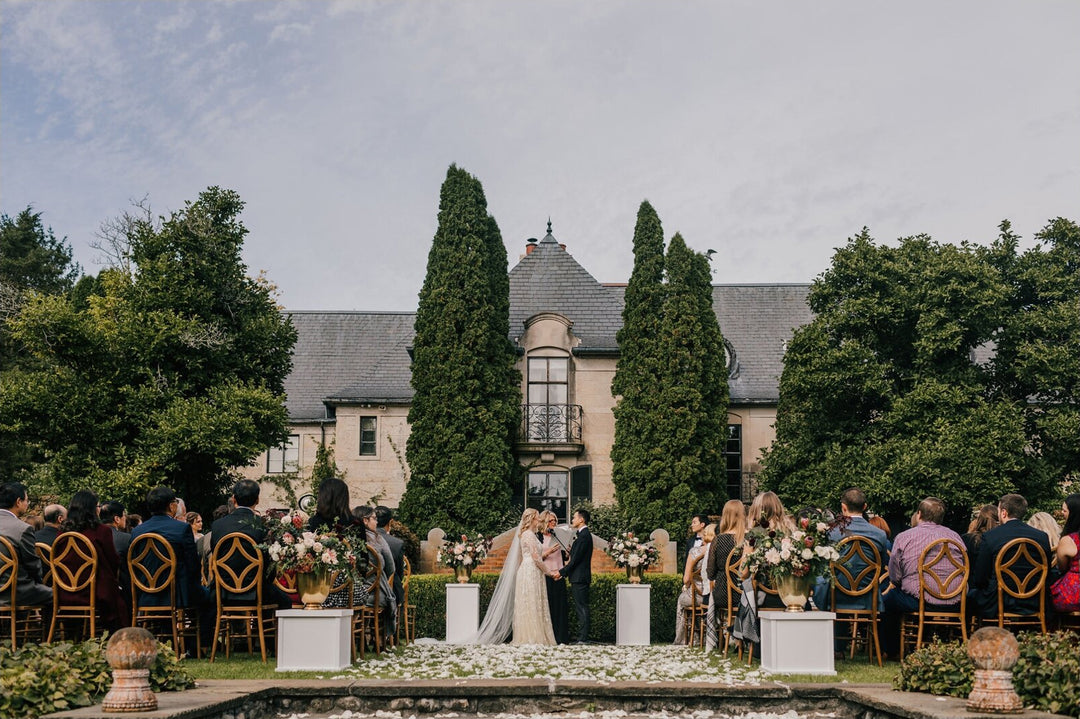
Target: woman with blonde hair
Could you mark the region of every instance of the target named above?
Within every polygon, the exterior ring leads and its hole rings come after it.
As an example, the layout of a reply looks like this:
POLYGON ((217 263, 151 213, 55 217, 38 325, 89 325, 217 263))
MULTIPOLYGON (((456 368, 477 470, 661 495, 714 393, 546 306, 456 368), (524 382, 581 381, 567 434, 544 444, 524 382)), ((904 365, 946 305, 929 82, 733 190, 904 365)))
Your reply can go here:
MULTIPOLYGON (((706 640, 706 650, 717 649, 718 643, 717 610, 727 612, 728 579, 726 569, 731 553, 743 544, 747 527, 746 509, 740 500, 733 499, 724 504, 719 525, 716 530, 716 536, 711 545, 708 557, 707 576, 712 583, 710 607, 709 611, 711 626, 707 627, 706 640)), ((729 624, 733 617, 725 615, 725 622, 729 624)))
POLYGON ((1061 538, 1061 529, 1059 525, 1052 515, 1046 512, 1036 512, 1028 521, 1028 525, 1044 532, 1048 535, 1050 548, 1053 555, 1061 538))
MULTIPOLYGON (((565 644, 569 642, 569 608, 565 578, 548 575, 545 579, 549 612, 554 636, 558 643, 565 644)), ((554 512, 546 510, 540 514, 540 521, 542 541, 541 549, 543 562, 548 569, 556 573, 561 573, 567 557, 566 550, 555 533, 558 522, 558 518, 554 512)))
MULTIPOLYGON (((703 535, 703 543, 690 549, 684 570, 683 587, 678 599, 674 641, 676 645, 686 644, 686 636, 685 609, 691 607, 694 592, 702 596, 706 595, 706 573, 701 570, 707 565, 707 556, 708 548, 703 535)), ((715 537, 715 525, 707 525, 706 530, 712 526, 715 537)), ((704 536, 705 530, 702 530, 704 536)))
POLYGON ((780 499, 774 492, 766 491, 755 496, 751 504, 747 518, 747 528, 760 527, 771 530, 785 530, 790 531, 794 529, 794 522, 785 509, 780 499))

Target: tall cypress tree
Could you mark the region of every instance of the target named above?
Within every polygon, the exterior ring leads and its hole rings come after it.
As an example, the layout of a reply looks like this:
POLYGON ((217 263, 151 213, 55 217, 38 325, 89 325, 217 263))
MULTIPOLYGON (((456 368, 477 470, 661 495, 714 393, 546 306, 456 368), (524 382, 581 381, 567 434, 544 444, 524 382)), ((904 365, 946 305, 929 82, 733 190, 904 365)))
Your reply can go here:
POLYGON ((658 336, 654 346, 656 398, 646 419, 652 428, 638 451, 648 458, 643 475, 619 501, 641 526, 665 528, 673 536, 681 536, 690 513, 717 509, 725 496, 725 476, 723 460, 728 400, 727 376, 722 337, 712 305, 711 274, 707 257, 688 248, 679 233, 671 239, 665 263, 667 282, 658 336))
POLYGON ((511 508, 511 482, 514 472, 512 444, 520 413, 520 377, 514 366, 516 357, 509 339, 509 288, 506 253, 496 221, 490 216, 480 181, 452 164, 442 185, 438 227, 429 253, 427 273, 418 304, 411 384, 415 392, 408 418, 412 429, 406 447, 410 478, 400 505, 401 519, 422 536, 436 525, 451 532, 477 530, 488 533, 501 529, 511 508))
POLYGON ((662 225, 656 212, 648 201, 643 201, 639 208, 634 235, 634 266, 625 294, 623 325, 617 333, 619 357, 611 392, 620 399, 614 410, 616 423, 612 450, 613 480, 617 500, 636 531, 650 530, 656 526, 639 525, 633 508, 642 507, 643 491, 649 478, 655 474, 655 465, 661 461, 653 432, 658 390, 659 362, 657 347, 664 302, 664 245, 662 225))

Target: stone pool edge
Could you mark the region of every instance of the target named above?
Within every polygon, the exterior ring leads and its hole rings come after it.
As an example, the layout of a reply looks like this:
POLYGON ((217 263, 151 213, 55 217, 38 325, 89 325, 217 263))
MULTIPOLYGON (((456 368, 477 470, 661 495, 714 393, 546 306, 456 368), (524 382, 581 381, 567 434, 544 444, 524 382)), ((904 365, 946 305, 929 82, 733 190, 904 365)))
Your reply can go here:
MULTIPOLYGON (((619 709, 634 713, 688 713, 705 709, 730 713, 824 710, 855 719, 986 719, 1002 715, 966 711, 964 700, 916 693, 894 691, 886 684, 789 684, 775 680, 754 686, 711 685, 698 682, 617 682, 530 680, 334 680, 201 680, 193 690, 158 693, 159 708, 153 712, 104 713, 99 705, 45 715, 44 719, 253 719, 298 713, 331 714, 345 712, 400 711, 403 716, 455 712, 459 714, 513 712, 526 713, 573 713, 619 709)), ((1012 716, 1022 719, 1069 719, 1043 712, 1027 711, 1012 716)))

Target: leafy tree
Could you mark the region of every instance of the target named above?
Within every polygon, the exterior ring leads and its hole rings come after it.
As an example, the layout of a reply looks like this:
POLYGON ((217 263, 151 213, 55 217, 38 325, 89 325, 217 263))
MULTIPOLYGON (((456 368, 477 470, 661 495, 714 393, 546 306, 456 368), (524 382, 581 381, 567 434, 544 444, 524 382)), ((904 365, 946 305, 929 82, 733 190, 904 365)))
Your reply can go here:
POLYGON ((1029 439, 1023 428, 1024 402, 1001 391, 990 364, 973 361, 1003 337, 1013 291, 1000 268, 1011 251, 999 242, 997 266, 988 260, 987 252, 969 245, 938 244, 925 235, 902 239, 896 247, 876 245, 865 229, 835 253, 831 267, 813 283, 808 300, 816 318, 796 331, 785 353, 774 444, 765 452, 763 486, 778 491, 789 503, 832 506, 843 489, 854 484, 865 489, 878 512, 904 519, 923 496, 934 495, 944 499, 956 524, 970 508, 1011 491, 1020 491, 1036 502, 1055 491, 1049 475, 1031 476, 1026 456, 1029 439))
POLYGON ((428 258, 427 273, 418 303, 412 382, 415 393, 408 417, 411 427, 406 452, 411 476, 400 504, 401 519, 423 537, 435 525, 450 531, 480 531, 489 533, 500 530, 510 509, 512 481, 516 469, 511 447, 520 416, 520 376, 515 367, 516 356, 509 340, 509 289, 506 252, 495 220, 490 215, 480 181, 452 164, 442 185, 438 226, 428 258))
MULTIPOLYGON (((664 459, 658 455, 660 449, 654 421, 660 398, 658 381, 663 362, 657 351, 664 305, 664 243, 662 226, 659 217, 649 202, 643 201, 639 208, 633 239, 634 267, 624 295, 623 324, 616 335, 620 352, 611 391, 619 399, 614 409, 615 431, 612 449, 612 477, 619 507, 636 507, 640 492, 655 475, 655 465, 664 459)), ((656 524, 631 527, 637 531, 652 531, 656 524)))
POLYGON ((247 464, 261 451, 286 439, 283 382, 290 368, 296 332, 274 303, 272 286, 247 276, 240 254, 246 230, 239 219, 243 204, 235 192, 212 187, 159 223, 139 217, 128 223, 122 263, 99 276, 100 290, 75 301, 65 296, 34 295, 11 322, 13 336, 31 352, 39 367, 5 374, 0 386, 0 428, 33 444, 45 458, 33 473, 37 485, 65 494, 89 486, 103 494, 138 503, 149 487, 162 482, 171 485, 193 505, 211 506, 230 482, 232 467, 247 464))
POLYGON ((706 256, 690 250, 678 233, 671 240, 665 262, 667 283, 650 355, 643 359, 651 369, 653 388, 652 403, 641 407, 640 425, 645 433, 626 455, 633 458, 638 474, 634 481, 617 486, 619 505, 635 527, 641 530, 663 526, 672 536, 680 536, 690 512, 717 507, 726 496, 723 451, 726 436, 728 391, 722 338, 713 307, 710 265, 706 256))
POLYGON ((343 478, 344 473, 339 470, 336 462, 333 444, 329 445, 321 441, 316 450, 316 455, 310 479, 310 492, 317 496, 322 480, 329 478, 343 478))

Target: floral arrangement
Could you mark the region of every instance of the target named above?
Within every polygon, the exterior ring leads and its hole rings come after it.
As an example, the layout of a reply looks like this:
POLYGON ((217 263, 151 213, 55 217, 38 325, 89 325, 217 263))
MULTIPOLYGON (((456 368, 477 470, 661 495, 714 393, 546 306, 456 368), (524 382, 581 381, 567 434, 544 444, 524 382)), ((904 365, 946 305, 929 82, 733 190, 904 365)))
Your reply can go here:
POLYGON ((354 578, 366 562, 365 541, 358 533, 332 531, 326 528, 313 532, 306 529, 306 521, 300 513, 294 513, 278 517, 268 517, 266 521, 267 536, 261 547, 273 562, 279 571, 291 571, 299 574, 340 571, 354 578))
POLYGON ((610 543, 606 551, 613 560, 617 566, 644 569, 659 561, 659 550, 649 541, 643 541, 637 538, 634 533, 628 531, 620 534, 610 543))
POLYGON ((445 566, 453 568, 461 567, 472 570, 484 560, 491 549, 493 539, 485 538, 483 534, 477 534, 475 538, 470 539, 467 535, 462 534, 459 539, 448 539, 443 542, 437 553, 437 561, 445 566))
POLYGON ((817 577, 827 574, 830 562, 840 558, 833 542, 829 540, 828 533, 832 526, 819 515, 801 516, 793 530, 771 530, 766 526, 753 527, 747 534, 746 542, 749 548, 745 558, 753 575, 766 575, 774 579, 788 576, 799 577, 817 577))

